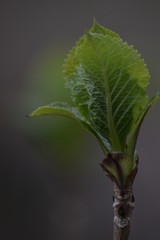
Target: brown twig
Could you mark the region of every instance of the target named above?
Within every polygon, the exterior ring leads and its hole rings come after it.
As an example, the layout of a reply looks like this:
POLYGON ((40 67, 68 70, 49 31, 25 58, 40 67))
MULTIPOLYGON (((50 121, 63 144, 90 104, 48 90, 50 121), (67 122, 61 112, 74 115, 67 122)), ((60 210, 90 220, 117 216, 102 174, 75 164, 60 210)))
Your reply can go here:
POLYGON ((114 194, 114 200, 113 204, 114 212, 114 235, 113 240, 128 240, 129 238, 130 227, 132 215, 132 213, 134 206, 134 199, 131 187, 127 189, 122 193, 119 188, 115 185, 114 194))

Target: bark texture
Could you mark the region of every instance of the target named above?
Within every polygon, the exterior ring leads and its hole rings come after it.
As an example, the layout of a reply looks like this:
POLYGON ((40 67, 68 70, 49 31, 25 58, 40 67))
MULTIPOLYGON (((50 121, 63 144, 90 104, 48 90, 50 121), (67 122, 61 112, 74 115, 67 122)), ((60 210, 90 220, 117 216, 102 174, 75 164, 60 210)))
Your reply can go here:
POLYGON ((125 189, 122 193, 119 188, 115 185, 114 192, 113 202, 114 214, 114 235, 113 240, 127 240, 129 239, 130 225, 132 217, 132 213, 134 206, 134 198, 131 187, 127 189, 125 189))
POLYGON ((124 170, 122 166, 123 160, 125 160, 126 155, 123 153, 115 153, 113 154, 108 154, 106 158, 102 161, 102 164, 100 164, 102 168, 105 172, 108 177, 114 182, 114 195, 113 199, 114 217, 114 235, 113 240, 128 240, 129 238, 130 227, 134 205, 134 198, 132 190, 133 183, 138 169, 138 155, 134 161, 134 167, 127 178, 124 174, 124 170))

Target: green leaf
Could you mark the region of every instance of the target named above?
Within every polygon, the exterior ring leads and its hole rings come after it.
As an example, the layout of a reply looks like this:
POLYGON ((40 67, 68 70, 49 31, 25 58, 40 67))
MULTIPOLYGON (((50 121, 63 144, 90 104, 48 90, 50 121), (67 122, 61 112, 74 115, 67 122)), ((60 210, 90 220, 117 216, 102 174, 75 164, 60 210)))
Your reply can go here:
POLYGON ((106 28, 103 27, 95 20, 92 27, 76 44, 70 52, 64 64, 64 72, 66 80, 66 86, 70 89, 72 99, 74 103, 75 107, 71 107, 64 103, 56 103, 46 106, 40 107, 33 112, 30 116, 57 115, 68 117, 74 120, 96 137, 102 148, 106 156, 105 160, 100 164, 109 175, 112 180, 118 184, 120 188, 125 188, 128 182, 132 182, 136 174, 138 158, 135 149, 136 144, 140 127, 146 114, 151 107, 160 97, 160 92, 148 102, 148 97, 146 94, 146 89, 150 78, 148 70, 143 60, 136 50, 121 39, 119 35, 106 28))
POLYGON ((145 117, 150 108, 160 99, 160 92, 158 92, 146 105, 146 106, 139 117, 139 118, 133 127, 129 138, 128 143, 127 151, 129 155, 133 158, 134 153, 135 149, 138 136, 140 128, 145 117))
POLYGON ((75 108, 70 107, 67 103, 53 102, 55 103, 50 104, 45 106, 39 107, 28 116, 33 117, 49 115, 57 115, 64 116, 69 118, 81 120, 80 114, 79 116, 78 113, 75 108))
POLYGON ((67 81, 67 85, 71 90, 73 100, 80 113, 93 129, 97 132, 111 145, 112 151, 124 152, 128 135, 135 123, 138 119, 147 102, 146 89, 149 79, 149 74, 145 64, 138 53, 134 50, 133 46, 130 46, 125 42, 115 33, 101 26, 95 21, 91 30, 83 36, 70 53, 65 62, 64 71, 67 81))
POLYGON ((44 106, 38 108, 29 115, 29 117, 34 117, 50 115, 57 115, 62 116, 73 119, 74 120, 91 133, 96 137, 105 153, 109 153, 111 151, 111 147, 107 141, 107 140, 102 137, 95 129, 93 129, 89 122, 88 122, 84 119, 76 108, 72 107, 65 103, 54 102, 52 104, 44 106))

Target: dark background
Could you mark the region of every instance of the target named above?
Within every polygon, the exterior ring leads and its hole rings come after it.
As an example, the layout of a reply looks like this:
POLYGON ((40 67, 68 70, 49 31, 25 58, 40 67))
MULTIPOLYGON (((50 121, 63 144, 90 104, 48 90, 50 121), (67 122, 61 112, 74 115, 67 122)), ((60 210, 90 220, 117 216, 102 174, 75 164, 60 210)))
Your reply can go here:
MULTIPOLYGON (((113 216, 112 209, 112 203, 113 185, 104 175, 98 164, 102 161, 104 157, 100 148, 94 139, 74 123, 57 117, 53 118, 46 118, 28 119, 24 116, 40 105, 47 104, 55 100, 69 100, 69 93, 64 90, 62 71, 63 60, 70 49, 84 32, 91 27, 94 17, 102 24, 120 34, 122 38, 141 52, 150 71, 151 77, 151 82, 148 88, 148 93, 151 98, 160 88, 160 80, 159 76, 160 64, 159 58, 160 54, 160 6, 159 1, 143 1, 137 0, 131 1, 117 0, 103 1, 81 0, 24 1, 0 0, 0 117, 0 239, 4 240, 13 239, 47 240, 80 239, 87 240, 112 239, 113 216)), ((157 103, 149 113, 141 130, 137 147, 140 156, 139 171, 134 185, 134 189, 136 201, 130 239, 160 239, 159 226, 160 209, 159 205, 160 193, 160 159, 159 154, 160 144, 159 140, 160 130, 160 103, 157 103)))

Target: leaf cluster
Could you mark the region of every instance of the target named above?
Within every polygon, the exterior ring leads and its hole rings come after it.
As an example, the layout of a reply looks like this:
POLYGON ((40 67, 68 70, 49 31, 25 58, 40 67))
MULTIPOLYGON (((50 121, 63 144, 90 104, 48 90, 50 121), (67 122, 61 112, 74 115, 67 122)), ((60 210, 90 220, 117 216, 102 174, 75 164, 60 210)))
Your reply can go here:
MULTIPOLYGON (((45 115, 61 115, 73 119, 95 136, 102 148, 106 156, 115 156, 115 154, 123 153, 122 161, 116 160, 120 167, 124 179, 126 179, 135 167, 137 158, 135 154, 135 149, 140 127, 146 114, 150 108, 160 97, 160 93, 157 93, 149 102, 146 93, 146 89, 150 78, 148 70, 143 60, 136 50, 121 39, 119 35, 106 28, 102 27, 95 19, 92 28, 82 36, 70 52, 64 64, 64 72, 66 80, 66 86, 70 89, 72 99, 74 106, 72 107, 65 103, 54 103, 47 106, 40 107, 31 114, 31 117, 45 115)), ((103 163, 103 166, 109 174, 115 177, 115 179, 119 179, 117 167, 108 160, 103 163)), ((112 157, 113 163, 117 157, 112 157)))

